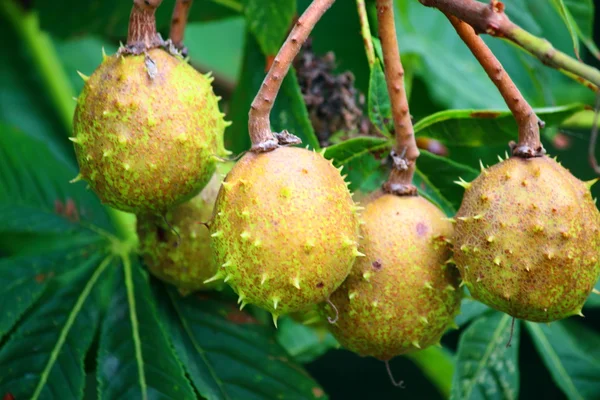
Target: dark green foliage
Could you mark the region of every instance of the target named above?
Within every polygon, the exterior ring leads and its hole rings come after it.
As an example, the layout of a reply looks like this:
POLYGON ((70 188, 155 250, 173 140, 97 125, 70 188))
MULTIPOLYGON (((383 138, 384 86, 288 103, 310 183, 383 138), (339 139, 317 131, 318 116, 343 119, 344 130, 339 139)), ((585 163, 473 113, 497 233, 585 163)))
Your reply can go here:
MULTIPOLYGON (((377 398, 433 398, 436 388, 440 398, 473 399, 534 398, 542 393, 560 393, 570 399, 600 399, 600 296, 592 295, 583 310, 586 320, 565 320, 549 325, 515 322, 511 348, 506 348, 512 319, 469 298, 463 300, 457 331, 449 332, 441 342, 445 349, 433 348, 412 355, 413 367, 405 360, 394 360, 395 374, 406 382, 405 391, 391 387, 383 365, 334 349, 338 346, 323 323, 303 325, 297 315, 282 317, 275 332, 269 314, 251 306, 240 312, 230 291, 180 296, 174 288, 150 278, 137 256, 132 218, 103 206, 83 182, 69 183, 78 173, 70 137, 76 96, 84 85, 75 70, 89 75, 102 60, 102 47, 111 55, 125 38, 131 2, 114 0, 98 1, 65 0, 61 2, 6 0, 0 7, 0 32, 4 43, 0 67, 0 399, 10 392, 16 399, 197 399, 307 399, 348 398, 377 394, 377 398), (30 12, 23 11, 20 4, 30 4, 30 12)), ((397 0, 397 28, 417 137, 435 139, 447 147, 448 155, 442 156, 421 150, 415 181, 420 193, 438 205, 450 217, 455 215, 464 191, 452 182, 460 177, 470 182, 479 172, 478 159, 489 165, 516 137, 516 125, 493 85, 453 31, 443 15, 412 0, 397 0)), ((248 108, 264 78, 268 59, 278 51, 296 15, 307 8, 310 0, 194 0, 185 40, 193 65, 203 72, 214 70, 216 92, 223 97, 223 110, 234 124, 226 131, 226 147, 236 155, 248 149, 248 108)), ((345 132, 331 137, 351 137, 324 149, 326 158, 341 166, 358 201, 380 187, 390 170, 388 155, 394 143, 394 130, 381 59, 368 68, 354 0, 337 1, 311 35, 317 56, 333 50, 338 72, 351 71, 366 101, 364 113, 380 133, 374 137, 345 132)), ((594 102, 592 92, 506 42, 484 37, 547 127, 544 146, 580 179, 594 178, 586 158, 589 131, 568 132, 560 125, 594 102), (569 141, 570 148, 554 147, 559 133, 569 141)), ((524 28, 551 41, 559 49, 590 61, 588 51, 594 53, 592 0, 506 0, 508 15, 524 28)), ((320 150, 293 68, 284 81, 270 118, 275 131, 287 129, 312 149, 320 150)), ((165 0, 157 13, 158 28, 166 38, 174 0, 165 0)), ((375 0, 366 0, 372 33, 376 35, 375 0)))

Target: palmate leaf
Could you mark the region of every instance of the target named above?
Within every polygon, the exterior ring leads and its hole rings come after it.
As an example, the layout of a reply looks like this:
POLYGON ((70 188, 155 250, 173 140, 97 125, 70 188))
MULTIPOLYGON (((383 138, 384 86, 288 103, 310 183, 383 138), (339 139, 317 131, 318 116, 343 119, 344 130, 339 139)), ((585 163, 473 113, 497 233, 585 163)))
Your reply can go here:
POLYGON ((98 261, 98 257, 103 254, 98 251, 103 247, 101 243, 79 248, 61 249, 57 251, 40 255, 29 255, 0 259, 0 285, 2 289, 0 293, 0 310, 4 310, 0 314, 0 339, 11 329, 25 311, 31 307, 42 294, 52 279, 66 272, 80 268, 86 268, 86 265, 92 264, 98 261))
POLYGON ((210 400, 221 399, 326 399, 325 393, 300 366, 295 363, 276 342, 269 329, 244 311, 239 311, 236 304, 214 299, 209 295, 198 294, 184 299, 170 288, 167 295, 163 290, 159 296, 163 301, 162 308, 164 319, 168 323, 174 346, 197 390, 202 396, 210 400))
POLYGON ((478 319, 469 326, 460 337, 451 398, 459 400, 486 399, 497 399, 508 400, 517 398, 519 390, 518 353, 519 343, 519 321, 515 321, 511 348, 506 348, 510 336, 512 316, 497 312, 478 319))
POLYGON ((526 326, 541 357, 553 378, 555 382, 569 399, 576 400, 594 399, 600 397, 600 361, 597 347, 600 343, 600 338, 597 333, 589 330, 580 324, 574 324, 568 320, 553 323, 549 326, 528 322, 526 326))
POLYGON ((298 362, 303 364, 312 362, 324 354, 329 350, 340 346, 337 341, 327 329, 321 327, 309 326, 296 321, 290 317, 285 317, 280 320, 276 334, 278 343, 285 349, 287 353, 291 356, 298 362))
POLYGON ((85 230, 89 232, 92 227, 109 232, 114 232, 105 209, 93 192, 86 190, 85 182, 69 183, 77 174, 78 170, 74 163, 63 158, 48 148, 43 141, 28 134, 0 124, 0 201, 0 216, 4 222, 0 227, 0 234, 26 232, 34 231, 40 234, 69 233, 80 233, 85 230))
POLYGON ((97 369, 99 398, 104 399, 129 398, 134 399, 164 399, 183 400, 194 399, 195 396, 171 347, 166 334, 158 318, 147 278, 136 259, 132 264, 128 256, 124 256, 121 268, 117 268, 114 291, 102 327, 97 369))
POLYGON ((244 11, 250 31, 254 34, 262 50, 263 54, 270 55, 275 55, 286 37, 296 10, 296 0, 246 0, 244 11))
MULTIPOLYGON (((447 110, 426 117, 415 124, 415 135, 432 138, 446 144, 472 147, 483 146, 502 145, 517 138, 517 127, 513 115, 508 111, 482 110, 447 110)), ((567 118, 585 108, 584 104, 572 104, 565 106, 537 109, 536 114, 545 122, 547 127, 558 125, 567 118)))
POLYGON ((87 263, 80 265, 72 272, 52 281, 45 293, 0 351, 0 393, 10 393, 17 399, 75 399, 83 396, 84 380, 84 357, 96 331, 101 309, 100 293, 109 281, 107 277, 112 260, 112 256, 104 256, 103 261, 98 253, 87 263))

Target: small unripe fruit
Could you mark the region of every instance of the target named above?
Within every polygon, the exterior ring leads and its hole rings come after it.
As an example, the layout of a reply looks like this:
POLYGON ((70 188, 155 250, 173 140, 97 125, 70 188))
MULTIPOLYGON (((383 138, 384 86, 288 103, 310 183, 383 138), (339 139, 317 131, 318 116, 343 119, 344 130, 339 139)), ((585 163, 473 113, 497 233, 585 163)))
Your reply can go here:
POLYGON ((456 218, 454 257, 463 279, 474 298, 496 309, 520 319, 539 322, 550 322, 579 313, 600 274, 600 215, 591 196, 589 185, 577 179, 555 161, 545 156, 528 159, 513 157, 483 171, 481 175, 471 183, 462 183, 467 188, 456 218))
POLYGON ((85 179, 104 203, 121 210, 139 213, 163 214, 170 208, 196 195, 209 180, 215 169, 215 156, 224 155, 223 134, 226 124, 218 107, 218 99, 212 91, 210 79, 200 74, 184 61, 159 49, 148 50, 148 56, 108 56, 86 81, 83 91, 79 97, 74 118, 74 136, 75 150, 80 169, 80 178, 85 179))
POLYGON ((236 164, 223 183, 215 207, 214 219, 211 224, 212 243, 220 268, 214 279, 223 278, 238 293, 241 302, 256 304, 272 312, 275 316, 305 309, 326 299, 345 279, 357 254, 358 227, 359 223, 356 207, 338 170, 318 153, 299 148, 282 147, 272 151, 258 154, 249 152, 236 164))
POLYGON ((161 217, 153 215, 138 215, 137 227, 140 243, 140 252, 149 271, 158 278, 177 287, 182 294, 187 294, 194 291, 215 288, 215 283, 203 283, 217 272, 217 267, 210 244, 211 240, 209 230, 203 223, 209 221, 212 215, 213 208, 222 179, 222 174, 215 173, 211 180, 198 196, 170 210, 165 217, 171 226, 167 226, 161 217))
MULTIPOLYGON (((365 254, 364 258, 357 259, 348 278, 332 296, 330 300, 338 309, 338 321, 330 326, 330 330, 343 346, 363 356, 372 356, 382 360, 388 360, 398 355, 413 352, 438 342, 459 311, 462 292, 458 286, 458 273, 453 266, 446 264, 451 255, 447 239, 452 236, 452 225, 441 211, 423 197, 384 195, 367 204, 362 214, 364 221, 359 251, 365 254)), ((328 314, 333 315, 332 307, 326 307, 328 314)))

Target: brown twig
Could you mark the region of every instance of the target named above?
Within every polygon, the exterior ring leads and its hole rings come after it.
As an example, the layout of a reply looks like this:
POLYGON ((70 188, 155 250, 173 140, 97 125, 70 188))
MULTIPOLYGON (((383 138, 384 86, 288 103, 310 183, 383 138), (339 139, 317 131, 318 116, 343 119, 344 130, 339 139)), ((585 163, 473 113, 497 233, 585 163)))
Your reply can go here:
POLYGON ((595 91, 599 91, 600 81, 600 70, 590 66, 554 48, 551 43, 544 39, 531 34, 512 22, 504 12, 504 4, 497 0, 491 0, 489 4, 482 3, 475 0, 418 0, 425 6, 437 8, 447 14, 452 15, 472 26, 477 34, 485 33, 494 36, 508 39, 523 48, 549 66, 570 73, 566 75, 582 78, 590 84, 584 84, 595 91))
POLYGON ((174 46, 185 56, 187 55, 187 49, 183 43, 189 12, 193 2, 193 0, 176 0, 172 16, 170 30, 170 38, 174 46))
POLYGON ((377 0, 377 7, 378 29, 381 42, 388 91, 391 103, 395 130, 396 142, 395 150, 391 152, 394 164, 388 180, 383 186, 384 192, 400 195, 417 195, 416 187, 412 184, 415 168, 415 163, 420 154, 415 139, 404 82, 404 72, 399 53, 394 18, 394 0, 377 0))
POLYGON ((511 144, 513 155, 526 158, 544 155, 545 151, 540 141, 540 121, 531 107, 522 95, 501 64, 483 40, 479 37, 471 26, 450 14, 446 15, 459 35, 473 54, 498 89, 517 122, 519 137, 519 142, 515 145, 511 144))
POLYGON ((299 18, 291 32, 275 58, 264 80, 260 89, 252 103, 249 113, 249 132, 252 143, 251 151, 258 152, 270 151, 282 144, 282 140, 286 143, 297 143, 299 139, 294 137, 286 132, 275 135, 272 131, 270 124, 270 113, 283 80, 287 74, 292 63, 297 54, 316 24, 336 0, 314 0, 311 4, 299 18))
POLYGON ((127 46, 119 51, 125 53, 140 54, 152 48, 162 46, 164 43, 156 29, 155 12, 162 2, 162 0, 134 0, 132 10, 130 15, 128 33, 127 46))

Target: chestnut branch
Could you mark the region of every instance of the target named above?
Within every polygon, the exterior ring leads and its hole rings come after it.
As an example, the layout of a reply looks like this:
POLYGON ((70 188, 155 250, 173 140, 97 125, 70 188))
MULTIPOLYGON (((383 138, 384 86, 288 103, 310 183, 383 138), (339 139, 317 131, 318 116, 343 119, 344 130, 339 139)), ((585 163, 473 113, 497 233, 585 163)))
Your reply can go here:
POLYGON ((396 142, 395 149, 392 153, 393 167, 388 180, 383 186, 384 192, 400 195, 417 195, 416 187, 412 184, 415 168, 415 163, 420 153, 415 139, 404 82, 404 72, 399 53, 394 18, 394 0, 377 0, 376 5, 377 9, 378 27, 384 61, 385 73, 389 97, 391 104, 395 130, 396 142))
POLYGON ((436 8, 447 14, 452 15, 472 26, 477 34, 486 33, 492 36, 504 38, 513 42, 523 48, 548 66, 561 70, 589 88, 597 92, 600 86, 600 70, 587 65, 572 57, 554 48, 551 43, 542 38, 536 37, 512 22, 504 12, 504 4, 498 0, 492 0, 487 4, 474 0, 419 0, 423 5, 436 8))
POLYGON ((189 12, 193 2, 193 0, 176 0, 171 20, 170 33, 170 38, 174 46, 181 51, 184 56, 187 56, 187 50, 183 43, 189 12))
POLYGON ((298 19, 288 37, 276 56, 265 78, 259 91, 253 101, 249 113, 249 132, 252 143, 251 151, 262 152, 274 150, 279 144, 296 143, 300 140, 294 138, 289 133, 273 134, 270 123, 270 113, 283 80, 287 74, 294 59, 316 24, 336 0, 313 0, 311 4, 298 19))
POLYGON ((544 155, 545 151, 540 141, 540 128, 541 122, 501 64, 483 40, 479 37, 471 26, 450 14, 446 14, 458 34, 484 69, 487 74, 498 89, 517 122, 519 138, 519 142, 515 145, 511 144, 513 155, 526 158, 544 155))
POLYGON ((132 10, 130 15, 128 31, 127 46, 119 50, 122 53, 140 54, 150 49, 162 46, 164 43, 156 29, 155 12, 162 2, 162 0, 134 0, 132 10))

